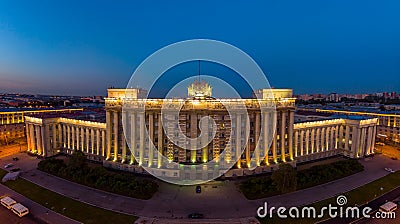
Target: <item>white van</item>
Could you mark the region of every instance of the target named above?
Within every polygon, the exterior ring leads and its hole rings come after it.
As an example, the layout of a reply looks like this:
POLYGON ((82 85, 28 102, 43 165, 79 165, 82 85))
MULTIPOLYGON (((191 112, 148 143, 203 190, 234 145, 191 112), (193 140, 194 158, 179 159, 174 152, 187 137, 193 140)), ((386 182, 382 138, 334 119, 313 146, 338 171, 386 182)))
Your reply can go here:
POLYGON ((11 210, 20 217, 22 217, 28 214, 29 214, 29 209, 22 205, 23 204, 17 203, 12 206, 11 210))
POLYGON ((397 204, 393 202, 389 202, 391 201, 387 202, 381 206, 380 205, 379 211, 382 212, 389 213, 394 211, 397 210, 397 204))
POLYGON ((17 203, 15 200, 9 197, 3 197, 5 198, 1 198, 0 201, 1 204, 8 209, 11 209, 12 206, 17 203))

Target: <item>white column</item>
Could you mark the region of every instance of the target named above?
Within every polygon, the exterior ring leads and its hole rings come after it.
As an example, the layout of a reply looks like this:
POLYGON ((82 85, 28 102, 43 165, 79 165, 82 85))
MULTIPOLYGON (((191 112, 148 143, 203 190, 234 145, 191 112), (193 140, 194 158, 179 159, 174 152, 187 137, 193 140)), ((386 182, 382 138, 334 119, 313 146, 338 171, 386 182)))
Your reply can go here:
POLYGON ((130 120, 131 124, 131 131, 130 135, 131 145, 131 161, 130 161, 132 164, 136 155, 136 149, 137 151, 136 142, 136 117, 135 113, 132 113, 130 114, 131 118, 130 120))
POLYGON ((289 111, 289 119, 288 136, 289 152, 290 158, 291 160, 295 159, 293 157, 293 136, 294 120, 294 111, 290 110, 289 111))
MULTIPOLYGON (((47 151, 47 146, 45 136, 45 132, 46 134, 44 124, 40 127, 41 131, 41 146, 42 152, 41 150, 41 155, 45 157, 47 156, 46 149, 47 151)), ((46 137, 48 136, 47 134, 46 137)), ((48 129, 48 126, 47 127, 48 129)))
POLYGON ((144 150, 145 144, 144 146, 145 140, 145 112, 139 112, 139 134, 140 138, 139 143, 139 164, 140 166, 143 164, 144 160, 144 150))
POLYGON ((96 155, 100 155, 100 130, 98 129, 96 129, 96 155))
POLYGON ((270 115, 268 112, 264 112, 263 121, 263 127, 262 125, 263 131, 263 145, 265 165, 269 165, 269 129, 269 119, 270 115))
POLYGON ((348 126, 346 126, 345 135, 345 150, 349 150, 349 131, 350 127, 348 126))
MULTIPOLYGON (((106 141, 107 146, 106 149, 106 158, 107 160, 110 159, 111 155, 111 137, 112 133, 111 128, 112 127, 111 112, 107 110, 106 113, 106 136, 107 134, 106 141)), ((104 137, 103 140, 104 142, 104 137)), ((104 154, 104 149, 103 152, 104 154)))
POLYGON ((191 113, 190 116, 190 132, 191 136, 189 137, 193 138, 190 140, 190 158, 191 156, 190 160, 191 162, 196 161, 197 161, 197 154, 195 149, 197 149, 197 143, 196 139, 197 133, 197 114, 195 113, 191 113))
POLYGON ((315 148, 315 129, 314 127, 311 131, 311 152, 313 155, 315 148))
POLYGON ((160 168, 162 164, 162 160, 163 154, 162 156, 163 148, 163 136, 162 121, 162 117, 161 113, 159 114, 158 115, 158 161, 157 159, 158 167, 160 168))
POLYGON ((107 145, 105 144, 108 144, 106 140, 106 130, 101 130, 102 140, 102 148, 101 152, 102 151, 101 155, 104 157, 105 157, 105 153, 107 149, 107 145))
POLYGON ((250 128, 249 115, 248 117, 246 113, 245 116, 245 120, 244 118, 245 126, 245 130, 249 132, 248 133, 245 133, 245 149, 245 153, 246 167, 249 168, 250 166, 250 139, 249 137, 250 133, 249 133, 250 128))
POLYGON ((90 131, 88 127, 85 127, 85 129, 82 129, 82 152, 85 151, 87 152, 85 153, 89 153, 90 139, 90 131), (86 139, 86 148, 84 147, 84 143, 86 139))
MULTIPOLYGON (((206 144, 208 141, 208 133, 209 129, 208 128, 209 126, 208 119, 204 119, 202 123, 201 122, 202 129, 201 127, 202 133, 201 131, 202 136, 201 140, 203 145, 205 145, 202 149, 202 160, 203 162, 207 162, 208 160, 208 145, 206 144)), ((218 158, 216 161, 217 161, 220 159, 218 158)))
MULTIPOLYGON (((272 151, 273 159, 274 163, 277 163, 277 135, 278 137, 277 129, 273 130, 274 132, 274 134, 272 144, 272 151)), ((277 113, 279 112, 275 111, 274 111, 272 115, 273 117, 274 122, 276 125, 277 127, 277 115, 278 117, 277 113)))
POLYGON ((258 113, 255 113, 255 147, 254 151, 255 157, 255 161, 257 166, 261 165, 260 164, 260 144, 259 146, 260 132, 261 129, 260 124, 260 113, 256 112, 258 113))
POLYGON ((281 113, 281 123, 280 136, 280 140, 281 158, 284 163, 286 161, 285 154, 286 156, 285 145, 285 138, 286 132, 285 134, 286 124, 286 112, 282 110, 281 113))
MULTIPOLYGON (((352 144, 351 149, 347 149, 350 150, 349 155, 352 158, 354 158, 358 157, 358 148, 357 148, 359 144, 359 136, 358 129, 355 127, 353 127, 352 136, 352 144)), ((346 141, 347 143, 349 139, 346 133, 346 141)), ((346 132, 347 134, 347 131, 346 132)))
POLYGON ((148 151, 148 165, 150 168, 153 164, 153 150, 154 132, 154 118, 153 113, 150 113, 148 114, 149 118, 149 128, 148 132, 149 132, 148 138, 149 136, 148 151))
MULTIPOLYGON (((83 153, 85 150, 85 137, 86 139, 86 143, 88 143, 88 138, 90 137, 86 134, 88 134, 86 127, 81 127, 80 130, 81 145, 80 146, 83 153), (85 131, 86 129, 86 133, 85 135, 85 131)), ((86 146, 86 151, 88 154, 88 149, 87 147, 89 146, 86 146)))
POLYGON ((29 124, 30 138, 31 136, 30 140, 31 146, 31 151, 37 151, 36 137, 35 134, 36 134, 35 131, 35 126, 33 124, 29 124))
POLYGON ((306 149, 306 155, 310 154, 309 153, 309 137, 310 133, 309 129, 306 129, 306 133, 305 131, 306 135, 306 141, 305 145, 306 149))
POLYGON ((62 129, 62 147, 67 148, 67 132, 66 125, 64 124, 60 124, 62 129))
MULTIPOLYGON (((121 163, 124 163, 126 161, 127 149, 126 144, 126 140, 125 133, 122 133, 122 156, 121 163)), ((122 121, 126 123, 128 123, 127 117, 127 113, 126 111, 122 111, 122 121)), ((125 131, 127 131, 126 129, 125 131)))
MULTIPOLYGON (((95 154, 95 131, 96 130, 92 129, 90 130, 91 134, 91 140, 89 145, 88 143, 88 148, 90 144, 91 150, 91 154, 95 154)), ((89 136, 86 137, 89 139, 89 136)), ((89 128, 88 129, 89 131, 89 128)))
POLYGON ((294 131, 294 157, 297 157, 298 155, 298 139, 299 131, 294 131))
POLYGON ((339 149, 343 148, 343 144, 342 140, 343 136, 343 127, 342 125, 338 125, 336 129, 336 149, 339 149))
POLYGON ((36 144, 37 146, 36 145, 37 152, 40 156, 42 152, 41 136, 40 127, 41 126, 35 125, 35 129, 36 135, 35 133, 36 140, 36 144))
POLYGON ((325 148, 326 144, 325 142, 328 140, 324 137, 326 136, 326 129, 327 128, 323 127, 320 134, 321 134, 320 137, 320 151, 324 152, 326 147, 325 148))
POLYGON ((66 125, 67 133, 67 147, 70 151, 71 149, 71 127, 68 125, 66 125))
POLYGON ((52 138, 53 142, 52 143, 52 148, 55 149, 57 148, 57 124, 52 124, 52 136, 53 134, 52 138))
POLYGON ((370 144, 372 144, 372 139, 373 141, 372 137, 373 127, 371 126, 369 127, 368 128, 368 133, 367 144, 367 148, 366 155, 368 155, 372 153, 372 147, 374 147, 370 144))
POLYGON ((320 138, 321 132, 320 128, 317 128, 316 132, 316 136, 315 147, 316 152, 319 152, 320 150, 320 138))
POLYGON ((59 143, 58 141, 59 148, 62 148, 64 145, 65 140, 63 140, 63 137, 62 139, 64 133, 63 133, 62 129, 62 125, 60 122, 57 126, 58 130, 58 139, 59 143))
POLYGON ((327 151, 332 149, 332 147, 330 147, 334 144, 332 144, 333 136, 332 131, 333 133, 333 129, 332 127, 328 127, 326 130, 326 148, 325 150, 327 151))
POLYGON ((72 144, 72 148, 73 150, 77 149, 76 146, 75 140, 76 136, 75 131, 75 126, 71 125, 70 127, 71 127, 72 144))
POLYGON ((366 134, 366 129, 367 128, 363 127, 361 129, 361 133, 360 140, 361 138, 360 147, 360 155, 358 156, 363 157, 365 154, 365 146, 366 140, 365 142, 366 134))
POLYGON ((305 131, 303 130, 301 130, 300 133, 300 156, 303 156, 304 154, 304 135, 305 131))
POLYGON ((117 111, 114 111, 113 116, 113 122, 114 140, 114 150, 113 148, 114 154, 114 160, 115 162, 118 158, 119 139, 118 133, 119 129, 119 115, 117 111))
POLYGON ((376 136, 376 132, 377 126, 373 126, 372 141, 371 145, 372 143, 372 153, 374 153, 375 142, 376 136))
POLYGON ((26 130, 26 136, 28 148, 28 151, 32 150, 31 149, 31 137, 29 128, 29 124, 27 122, 26 124, 26 128, 25 126, 26 130))
POLYGON ((242 129, 241 128, 242 124, 241 117, 242 115, 239 113, 237 113, 236 116, 236 147, 235 156, 237 160, 237 167, 240 168, 241 168, 241 133, 242 129))
POLYGON ((81 144, 80 132, 80 128, 81 127, 77 126, 75 132, 76 130, 76 149, 78 150, 82 149, 79 147, 81 147, 80 142, 81 144))

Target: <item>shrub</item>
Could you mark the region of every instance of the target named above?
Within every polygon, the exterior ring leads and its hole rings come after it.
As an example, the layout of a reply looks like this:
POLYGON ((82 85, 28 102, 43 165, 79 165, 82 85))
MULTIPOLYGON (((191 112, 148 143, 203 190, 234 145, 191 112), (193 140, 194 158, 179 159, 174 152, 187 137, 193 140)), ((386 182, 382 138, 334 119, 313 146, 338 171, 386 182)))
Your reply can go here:
POLYGON ((50 158, 40 161, 38 165, 38 169, 69 180, 85 185, 114 193, 141 199, 149 199, 158 189, 158 185, 153 181, 141 178, 136 178, 134 174, 123 173, 119 173, 107 170, 103 167, 90 167, 87 165, 86 158, 83 153, 78 151, 71 156, 65 164, 63 160, 50 158))

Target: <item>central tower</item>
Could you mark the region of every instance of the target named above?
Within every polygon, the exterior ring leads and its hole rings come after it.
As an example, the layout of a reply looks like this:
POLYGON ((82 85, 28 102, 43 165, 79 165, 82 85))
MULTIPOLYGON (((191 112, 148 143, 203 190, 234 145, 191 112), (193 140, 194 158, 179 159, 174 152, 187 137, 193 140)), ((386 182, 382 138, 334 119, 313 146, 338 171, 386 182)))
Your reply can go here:
POLYGON ((212 88, 205 80, 201 80, 197 79, 195 81, 191 83, 188 87, 188 96, 191 98, 201 99, 210 98, 212 95, 212 88))

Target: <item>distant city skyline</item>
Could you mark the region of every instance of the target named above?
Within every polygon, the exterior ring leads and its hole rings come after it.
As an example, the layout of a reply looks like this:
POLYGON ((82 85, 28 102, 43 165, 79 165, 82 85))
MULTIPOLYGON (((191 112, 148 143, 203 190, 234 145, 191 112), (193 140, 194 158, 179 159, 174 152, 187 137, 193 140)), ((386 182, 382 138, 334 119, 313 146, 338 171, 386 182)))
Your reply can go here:
MULTIPOLYGON (((400 92, 400 13, 400 2, 396 1, 343 1, 294 1, 235 3, 224 1, 203 1, 197 4, 186 2, 173 3, 169 2, 126 2, 119 4, 106 3, 101 1, 94 3, 73 1, 57 2, 46 1, 34 2, 0 2, 0 92, 60 95, 106 95, 106 87, 124 88, 136 67, 147 57, 158 49, 175 42, 190 39, 205 38, 223 41, 238 47, 253 57, 267 76, 271 86, 278 88, 293 88, 294 94, 335 93, 362 94, 380 92, 400 92)), ((190 63, 168 73, 177 81, 197 74, 195 63, 190 63)), ((231 80, 232 75, 228 70, 205 64, 201 72, 206 75, 218 75, 231 80)), ((161 92, 170 87, 165 81, 158 86, 161 92)), ((238 85, 238 91, 246 91, 238 85)))

